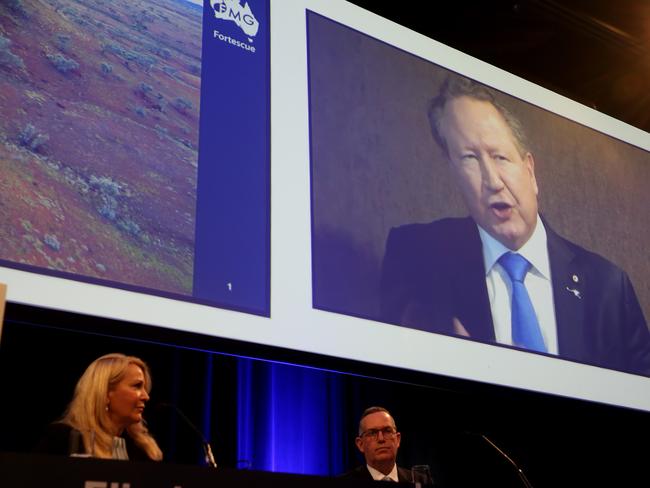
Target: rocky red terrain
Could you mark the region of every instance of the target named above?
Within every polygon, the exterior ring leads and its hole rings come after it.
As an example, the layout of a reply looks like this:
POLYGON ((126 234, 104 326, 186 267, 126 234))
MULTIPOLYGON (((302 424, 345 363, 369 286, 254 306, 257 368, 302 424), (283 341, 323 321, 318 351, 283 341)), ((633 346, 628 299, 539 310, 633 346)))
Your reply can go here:
POLYGON ((184 0, 5 0, 0 5, 0 260, 175 293, 191 294, 194 245, 201 50, 201 8, 184 0))

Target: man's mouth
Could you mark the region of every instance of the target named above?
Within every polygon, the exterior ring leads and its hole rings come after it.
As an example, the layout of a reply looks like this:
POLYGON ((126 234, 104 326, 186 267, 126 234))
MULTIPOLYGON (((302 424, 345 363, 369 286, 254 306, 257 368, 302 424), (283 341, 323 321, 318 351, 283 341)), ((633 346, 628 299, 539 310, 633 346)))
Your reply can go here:
POLYGON ((496 202, 489 205, 489 206, 492 211, 498 218, 503 219, 509 218, 512 212, 513 207, 509 204, 505 202, 496 202))

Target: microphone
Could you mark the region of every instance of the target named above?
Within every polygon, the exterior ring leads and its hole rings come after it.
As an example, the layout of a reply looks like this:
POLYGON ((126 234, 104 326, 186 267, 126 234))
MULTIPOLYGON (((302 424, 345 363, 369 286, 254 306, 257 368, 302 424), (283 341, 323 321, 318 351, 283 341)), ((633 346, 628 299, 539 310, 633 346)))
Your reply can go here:
POLYGON ((156 404, 156 408, 169 408, 176 412, 176 413, 192 431, 196 433, 200 440, 204 451, 206 464, 214 468, 218 467, 213 455, 211 446, 200 431, 176 405, 169 403, 163 402, 156 404))
POLYGON ((470 432, 465 432, 471 435, 478 436, 484 440, 488 444, 493 448, 514 467, 519 477, 523 484, 527 488, 533 488, 522 469, 518 466, 512 458, 511 458, 501 449, 489 438, 485 435, 480 433, 470 432))

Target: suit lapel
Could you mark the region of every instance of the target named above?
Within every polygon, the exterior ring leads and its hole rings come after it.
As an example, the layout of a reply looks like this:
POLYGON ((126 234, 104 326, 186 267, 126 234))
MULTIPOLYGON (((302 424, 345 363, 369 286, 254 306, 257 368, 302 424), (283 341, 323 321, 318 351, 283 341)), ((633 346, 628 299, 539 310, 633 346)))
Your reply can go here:
POLYGON ((487 290, 481 240, 476 225, 472 219, 468 218, 461 221, 462 228, 460 233, 463 237, 459 239, 449 239, 455 246, 448 252, 455 258, 449 261, 453 268, 450 272, 452 285, 454 290, 454 308, 456 315, 459 319, 471 338, 482 341, 494 342, 495 338, 490 305, 487 290))
POLYGON ((586 276, 576 262, 574 253, 563 239, 556 234, 545 222, 547 234, 547 241, 551 271, 556 322, 557 326, 559 355, 578 359, 584 357, 586 350, 584 326, 585 296, 586 276))
POLYGON ((412 478, 411 471, 404 468, 402 468, 398 466, 397 470, 398 472, 398 481, 401 483, 411 483, 413 482, 412 478))

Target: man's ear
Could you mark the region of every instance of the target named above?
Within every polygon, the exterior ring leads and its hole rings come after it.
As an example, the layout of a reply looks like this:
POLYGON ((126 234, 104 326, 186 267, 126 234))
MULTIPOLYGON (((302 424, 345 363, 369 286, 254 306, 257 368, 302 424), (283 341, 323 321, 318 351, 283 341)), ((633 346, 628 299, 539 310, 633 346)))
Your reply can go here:
POLYGON ((535 163, 533 155, 529 151, 525 157, 524 162, 532 180, 532 183, 534 190, 536 196, 539 192, 535 174, 535 163))
POLYGON ((355 439, 355 443, 360 452, 364 453, 363 446, 363 439, 360 437, 356 437, 355 439))

